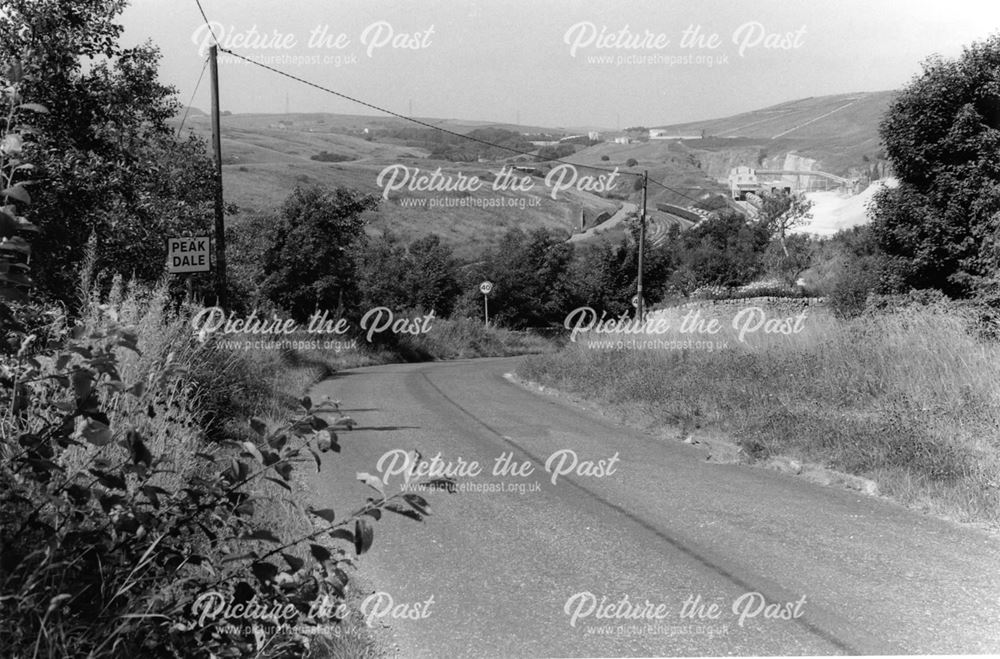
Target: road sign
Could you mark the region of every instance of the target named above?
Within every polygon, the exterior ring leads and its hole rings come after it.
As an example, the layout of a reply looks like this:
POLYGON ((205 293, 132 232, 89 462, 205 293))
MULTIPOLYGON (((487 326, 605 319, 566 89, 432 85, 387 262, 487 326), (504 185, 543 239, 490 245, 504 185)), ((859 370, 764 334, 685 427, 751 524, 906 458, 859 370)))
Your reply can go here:
POLYGON ((631 299, 631 302, 632 306, 638 308, 638 299, 639 301, 638 295, 634 295, 631 299))
POLYGON ((195 237, 186 237, 168 238, 167 270, 170 273, 210 272, 210 238, 206 236, 197 236, 195 237))
POLYGON ((493 288, 493 283, 489 281, 485 281, 480 284, 479 290, 482 294, 487 295, 492 292, 493 288))

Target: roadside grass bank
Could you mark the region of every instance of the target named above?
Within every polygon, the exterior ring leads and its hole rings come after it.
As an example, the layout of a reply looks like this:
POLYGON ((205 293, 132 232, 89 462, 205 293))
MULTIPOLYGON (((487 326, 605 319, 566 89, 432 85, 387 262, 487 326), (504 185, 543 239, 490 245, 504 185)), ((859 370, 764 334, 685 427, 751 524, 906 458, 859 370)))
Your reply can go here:
POLYGON ((773 456, 785 456, 875 480, 881 493, 911 507, 958 521, 1000 527, 1000 345, 985 336, 981 316, 973 309, 944 303, 872 310, 854 319, 840 319, 821 306, 797 306, 793 301, 753 311, 754 300, 733 304, 670 308, 655 313, 670 329, 664 333, 621 336, 582 333, 560 353, 529 357, 518 370, 519 377, 584 397, 619 412, 639 412, 648 428, 676 428, 678 439, 701 432, 719 432, 736 440, 748 462, 760 463, 773 456), (717 333, 680 332, 681 323, 693 317, 707 326, 713 317, 719 323, 717 333), (800 313, 799 331, 793 332, 800 313))

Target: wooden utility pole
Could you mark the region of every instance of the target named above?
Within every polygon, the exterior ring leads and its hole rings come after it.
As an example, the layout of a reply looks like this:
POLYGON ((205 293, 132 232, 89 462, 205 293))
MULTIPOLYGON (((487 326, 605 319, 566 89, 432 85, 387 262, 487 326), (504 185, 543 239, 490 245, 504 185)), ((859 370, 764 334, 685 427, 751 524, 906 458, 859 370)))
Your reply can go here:
POLYGON ((209 51, 210 62, 211 90, 212 137, 215 162, 215 230, 215 257, 216 262, 215 273, 216 305, 224 309, 228 307, 226 284, 225 230, 224 215, 220 115, 217 50, 217 45, 212 45, 209 51))
POLYGON ((646 225, 646 206, 647 190, 648 172, 644 170, 641 202, 640 223, 638 246, 637 289, 637 317, 640 322, 644 319, 643 272, 646 225))

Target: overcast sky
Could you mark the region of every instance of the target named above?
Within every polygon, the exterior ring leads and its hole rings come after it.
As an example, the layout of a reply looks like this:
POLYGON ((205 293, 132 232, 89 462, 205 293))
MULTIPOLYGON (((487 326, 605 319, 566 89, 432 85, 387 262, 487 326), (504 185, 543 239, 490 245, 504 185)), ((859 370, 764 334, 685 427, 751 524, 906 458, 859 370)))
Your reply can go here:
MULTIPOLYGON (((932 52, 955 57, 965 45, 1000 31, 1000 3, 995 0, 905 1, 871 0, 758 0, 754 2, 711 0, 549 1, 531 0, 201 0, 223 44, 294 75, 407 115, 507 122, 552 126, 649 126, 724 116, 802 97, 899 88, 920 70, 919 63, 932 52)), ((183 103, 191 97, 203 63, 203 48, 210 40, 194 0, 135 0, 123 16, 126 44, 151 39, 163 50, 161 76, 179 89, 183 103)), ((246 63, 220 62, 222 109, 241 112, 300 112, 377 113, 246 63)), ((192 105, 209 108, 207 74, 192 105)))

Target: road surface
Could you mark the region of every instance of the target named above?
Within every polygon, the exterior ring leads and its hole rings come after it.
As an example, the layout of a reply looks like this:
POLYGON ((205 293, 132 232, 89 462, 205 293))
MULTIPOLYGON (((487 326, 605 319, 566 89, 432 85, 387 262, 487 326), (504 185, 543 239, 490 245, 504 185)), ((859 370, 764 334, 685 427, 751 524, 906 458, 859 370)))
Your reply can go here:
MULTIPOLYGON (((696 447, 658 440, 552 398, 538 395, 503 379, 518 364, 515 358, 372 367, 344 372, 318 385, 312 395, 338 398, 360 427, 341 434, 342 454, 332 454, 310 484, 315 505, 347 513, 373 492, 355 480, 355 472, 379 473, 379 457, 396 450, 419 449, 427 461, 437 454, 452 466, 480 464, 481 475, 459 479, 468 489, 498 486, 505 490, 425 494, 435 513, 421 524, 390 513, 375 524, 375 546, 360 559, 365 578, 383 599, 369 601, 372 625, 388 625, 403 657, 638 656, 814 654, 980 653, 1000 651, 1000 543, 996 538, 848 491, 821 487, 773 471, 708 463, 696 447), (551 455, 568 456, 575 452, 578 469, 556 478, 544 468, 551 455), (492 474, 496 461, 506 455, 519 464, 530 462, 532 473, 492 474)), ((572 459, 550 463, 553 472, 565 471, 572 459)), ((403 478, 388 476, 390 491, 399 491, 403 478)))
POLYGON ((567 242, 575 242, 593 237, 612 228, 617 225, 626 220, 628 216, 638 213, 638 205, 628 202, 624 202, 621 207, 611 217, 600 224, 592 227, 582 232, 572 235, 567 242))

